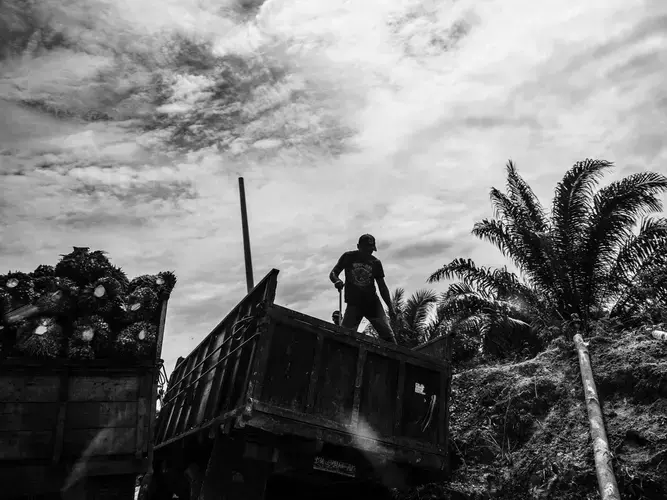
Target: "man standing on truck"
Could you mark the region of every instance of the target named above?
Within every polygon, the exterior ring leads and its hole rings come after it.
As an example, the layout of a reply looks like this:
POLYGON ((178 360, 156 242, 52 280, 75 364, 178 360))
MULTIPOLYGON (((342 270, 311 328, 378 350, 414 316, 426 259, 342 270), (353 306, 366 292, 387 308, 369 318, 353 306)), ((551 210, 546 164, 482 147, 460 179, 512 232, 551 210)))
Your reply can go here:
POLYGON ((393 311, 389 291, 384 279, 384 273, 381 261, 372 255, 373 251, 377 251, 375 239, 371 234, 364 234, 359 239, 356 250, 344 252, 329 275, 330 280, 339 291, 345 288, 345 301, 347 305, 342 322, 342 326, 356 330, 364 316, 366 317, 381 338, 388 342, 397 343, 381 302, 376 293, 375 282, 377 282, 380 295, 389 308, 390 315, 393 311), (345 283, 338 278, 339 274, 345 269, 345 283))

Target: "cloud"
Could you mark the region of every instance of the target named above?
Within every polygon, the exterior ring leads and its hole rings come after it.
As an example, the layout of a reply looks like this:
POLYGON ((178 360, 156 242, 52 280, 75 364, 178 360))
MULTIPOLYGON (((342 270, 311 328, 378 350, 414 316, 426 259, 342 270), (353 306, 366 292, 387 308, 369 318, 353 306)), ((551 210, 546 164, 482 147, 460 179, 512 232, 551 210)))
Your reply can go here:
POLYGON ((405 0, 352 2, 171 0, 27 2, 11 0, 0 5, 0 258, 7 269, 31 270, 41 263, 52 263, 74 245, 105 249, 131 276, 173 268, 180 279, 170 303, 164 356, 169 370, 246 294, 237 177, 245 177, 256 283, 273 267, 280 268, 278 302, 328 321, 338 298, 326 275, 342 252, 354 248, 360 233, 375 234, 390 288, 420 289, 431 273, 454 257, 470 257, 481 265, 505 265, 499 251, 469 234, 475 221, 492 216, 488 188, 504 186, 504 163, 511 157, 547 207, 556 182, 575 161, 588 157, 604 158, 618 164, 606 181, 641 170, 661 170, 667 154, 661 135, 667 111, 663 79, 667 41, 663 29, 667 8, 663 2, 615 0, 530 2, 526 0, 456 1, 405 0))

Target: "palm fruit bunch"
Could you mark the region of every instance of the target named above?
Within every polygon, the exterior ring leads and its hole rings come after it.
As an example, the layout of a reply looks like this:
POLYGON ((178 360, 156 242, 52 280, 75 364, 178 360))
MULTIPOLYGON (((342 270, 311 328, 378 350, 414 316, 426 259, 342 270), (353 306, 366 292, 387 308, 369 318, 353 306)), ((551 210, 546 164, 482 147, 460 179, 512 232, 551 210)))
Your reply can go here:
POLYGON ((122 299, 123 290, 121 285, 117 280, 112 277, 102 277, 89 284, 81 289, 78 300, 78 306, 81 313, 100 315, 107 317, 113 313, 114 309, 118 307, 122 299))
POLYGON ((124 312, 125 318, 127 323, 133 323, 141 321, 154 321, 158 312, 159 301, 158 296, 154 289, 146 286, 142 286, 131 291, 127 297, 124 304, 125 308, 124 312))
POLYGON ((34 278, 34 285, 37 302, 42 312, 60 316, 72 314, 76 311, 79 288, 72 280, 65 278, 60 278, 52 275, 50 276, 40 276, 34 278))
POLYGON ((2 289, 0 289, 0 314, 2 317, 11 310, 11 295, 2 289))
POLYGON ((17 329, 17 338, 15 347, 17 351, 25 355, 38 358, 55 358, 59 356, 61 350, 63 338, 62 328, 54 317, 44 316, 39 316, 23 320, 19 325, 17 329))
POLYGON ((154 291, 158 298, 161 299, 168 297, 171 293, 177 281, 174 273, 169 271, 161 272, 156 275, 142 275, 135 278, 129 283, 128 290, 131 292, 140 288, 148 288, 154 291))
POLYGON ((0 290, 9 295, 10 299, 10 304, 12 309, 29 304, 35 299, 35 295, 34 282, 30 275, 22 272, 11 272, 0 277, 0 290))
POLYGON ((67 278, 73 281, 79 286, 84 287, 93 282, 103 277, 110 275, 113 267, 103 251, 93 251, 92 253, 88 247, 74 247, 73 252, 61 256, 61 259, 55 267, 55 276, 63 278, 67 278))
POLYGON ((132 324, 124 328, 119 334, 114 342, 113 351, 115 355, 125 357, 130 357, 134 359, 147 358, 151 357, 154 353, 157 340, 157 329, 156 325, 146 321, 141 321, 132 324))
POLYGON ((79 318, 74 322, 69 339, 67 351, 67 356, 71 359, 91 359, 107 357, 109 353, 109 349, 111 340, 111 333, 108 325, 100 316, 94 315, 79 318))
POLYGON ((139 358, 151 355, 155 350, 161 303, 168 298, 176 283, 174 272, 163 272, 153 275, 142 275, 130 281, 122 269, 111 264, 104 251, 92 251, 86 247, 73 247, 73 251, 61 257, 55 266, 40 265, 30 274, 14 272, 0 277, 0 312, 5 323, 0 333, 4 348, 9 345, 8 353, 18 350, 21 355, 52 357, 62 354, 74 359, 91 359, 112 356, 116 349, 119 354, 139 358))

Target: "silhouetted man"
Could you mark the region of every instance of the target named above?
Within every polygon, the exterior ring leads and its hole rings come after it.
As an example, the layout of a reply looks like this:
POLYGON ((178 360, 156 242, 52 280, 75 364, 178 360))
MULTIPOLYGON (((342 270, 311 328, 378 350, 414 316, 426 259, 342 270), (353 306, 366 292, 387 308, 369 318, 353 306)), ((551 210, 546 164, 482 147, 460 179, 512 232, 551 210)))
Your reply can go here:
POLYGON ((332 313, 332 320, 335 325, 340 326, 341 324, 341 312, 337 310, 332 313))
POLYGON ((375 239, 371 234, 364 234, 359 239, 356 250, 345 252, 331 272, 329 278, 338 290, 345 289, 345 301, 347 305, 342 322, 342 326, 356 331, 362 319, 366 317, 377 332, 380 338, 388 342, 397 343, 381 302, 376 293, 375 282, 377 282, 380 294, 391 314, 392 310, 390 294, 384 279, 384 273, 381 261, 372 255, 373 251, 377 251, 375 239), (345 284, 340 280, 338 276, 345 269, 345 284))

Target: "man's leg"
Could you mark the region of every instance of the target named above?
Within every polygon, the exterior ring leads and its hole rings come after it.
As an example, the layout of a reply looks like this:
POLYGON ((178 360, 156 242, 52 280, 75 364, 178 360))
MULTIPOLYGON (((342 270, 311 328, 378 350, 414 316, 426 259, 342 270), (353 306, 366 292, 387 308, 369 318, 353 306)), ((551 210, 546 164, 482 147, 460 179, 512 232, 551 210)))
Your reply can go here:
POLYGON ((352 304, 348 303, 346 307, 344 315, 341 326, 352 329, 356 332, 363 317, 363 312, 361 308, 352 304))
POLYGON ((391 343, 397 344, 393 331, 389 323, 389 320, 379 299, 374 309, 373 317, 366 317, 378 334, 381 339, 391 343))

